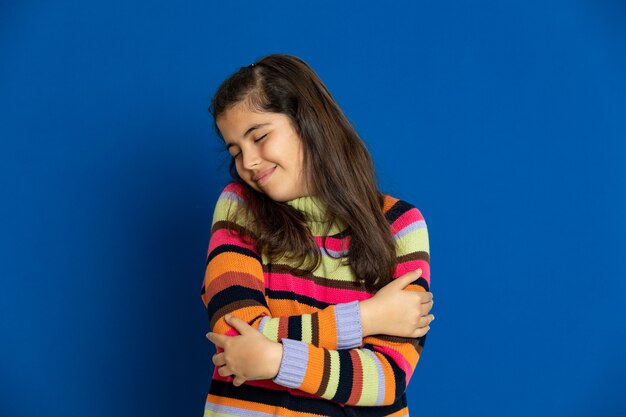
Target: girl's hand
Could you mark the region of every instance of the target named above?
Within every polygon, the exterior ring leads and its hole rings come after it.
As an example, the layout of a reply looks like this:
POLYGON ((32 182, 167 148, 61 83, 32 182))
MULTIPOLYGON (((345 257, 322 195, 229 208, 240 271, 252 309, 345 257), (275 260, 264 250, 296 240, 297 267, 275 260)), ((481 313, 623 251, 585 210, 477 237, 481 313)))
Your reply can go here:
POLYGON ((429 324, 434 320, 434 315, 429 313, 433 305, 433 296, 431 292, 422 292, 403 289, 421 276, 422 270, 418 269, 395 279, 381 289, 371 298, 360 302, 361 318, 364 336, 379 334, 394 336, 414 338, 424 336, 430 328, 429 324))
POLYGON ((233 384, 238 387, 247 380, 262 379, 270 379, 276 376, 279 370, 283 352, 282 344, 270 340, 257 330, 244 321, 234 316, 226 315, 226 322, 241 334, 237 336, 227 336, 211 332, 207 333, 207 338, 219 348, 224 351, 213 356, 213 363, 219 367, 218 372, 221 377, 234 376, 233 384))

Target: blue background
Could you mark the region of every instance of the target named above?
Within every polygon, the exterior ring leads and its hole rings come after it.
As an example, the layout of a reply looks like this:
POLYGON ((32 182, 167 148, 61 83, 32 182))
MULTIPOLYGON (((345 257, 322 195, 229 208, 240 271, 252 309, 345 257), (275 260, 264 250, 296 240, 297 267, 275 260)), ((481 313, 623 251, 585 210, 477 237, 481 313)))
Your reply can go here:
POLYGON ((272 52, 299 55, 318 72, 367 144, 375 160, 382 190, 417 205, 425 216, 430 234, 435 319, 424 353, 408 389, 412 416, 624 416, 626 317, 624 313, 626 228, 626 5, 619 1, 400 1, 368 4, 336 2, 184 2, 128 1, 84 2, 63 0, 52 2, 3 1, 0 7, 0 217, 2 224, 0 314, 0 416, 200 416, 212 373, 211 346, 204 336, 209 324, 199 295, 214 203, 227 178, 228 159, 212 129, 207 107, 218 84, 236 69, 272 52))

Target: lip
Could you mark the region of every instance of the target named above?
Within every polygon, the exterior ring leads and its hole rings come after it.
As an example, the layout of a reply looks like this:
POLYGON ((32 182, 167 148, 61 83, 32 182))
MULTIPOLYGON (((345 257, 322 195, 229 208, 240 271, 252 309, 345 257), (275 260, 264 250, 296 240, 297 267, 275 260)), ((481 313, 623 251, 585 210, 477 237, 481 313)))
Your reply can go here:
POLYGON ((257 174, 252 179, 260 185, 263 185, 269 178, 276 168, 276 166, 261 172, 257 174))

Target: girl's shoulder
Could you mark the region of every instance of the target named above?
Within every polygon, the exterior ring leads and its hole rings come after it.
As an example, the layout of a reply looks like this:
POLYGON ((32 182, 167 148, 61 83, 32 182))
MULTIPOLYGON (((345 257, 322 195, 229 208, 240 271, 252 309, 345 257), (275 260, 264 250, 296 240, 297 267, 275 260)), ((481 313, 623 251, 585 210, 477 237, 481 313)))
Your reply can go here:
POLYGON ((213 218, 213 225, 219 222, 234 222, 241 225, 245 224, 242 214, 247 214, 248 210, 248 205, 245 192, 243 185, 235 181, 231 181, 223 188, 216 203, 213 218))
POLYGON ((245 195, 243 185, 233 179, 232 181, 228 182, 222 190, 219 198, 233 198, 241 200, 243 202, 245 202, 245 195))
POLYGON ((383 197, 383 212, 387 221, 392 228, 394 234, 402 230, 411 225, 425 225, 425 220, 421 211, 414 205, 402 199, 400 199, 385 193, 381 193, 383 197))

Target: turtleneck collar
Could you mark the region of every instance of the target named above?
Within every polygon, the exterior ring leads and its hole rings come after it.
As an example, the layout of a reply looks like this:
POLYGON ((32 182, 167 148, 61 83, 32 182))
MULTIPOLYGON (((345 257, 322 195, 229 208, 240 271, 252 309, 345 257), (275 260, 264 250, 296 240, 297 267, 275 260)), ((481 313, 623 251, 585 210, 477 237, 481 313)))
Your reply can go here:
MULTIPOLYGON (((321 198, 314 196, 303 196, 284 202, 287 204, 302 212, 306 215, 307 222, 314 234, 319 235, 323 232, 329 221, 326 211, 327 205, 321 198)), ((336 221, 331 228, 331 233, 337 233, 345 229, 345 225, 340 221, 336 221)))
POLYGON ((284 202, 287 204, 306 214, 307 218, 312 221, 318 222, 322 222, 327 221, 326 213, 326 209, 327 205, 318 197, 314 196, 303 196, 284 202))

